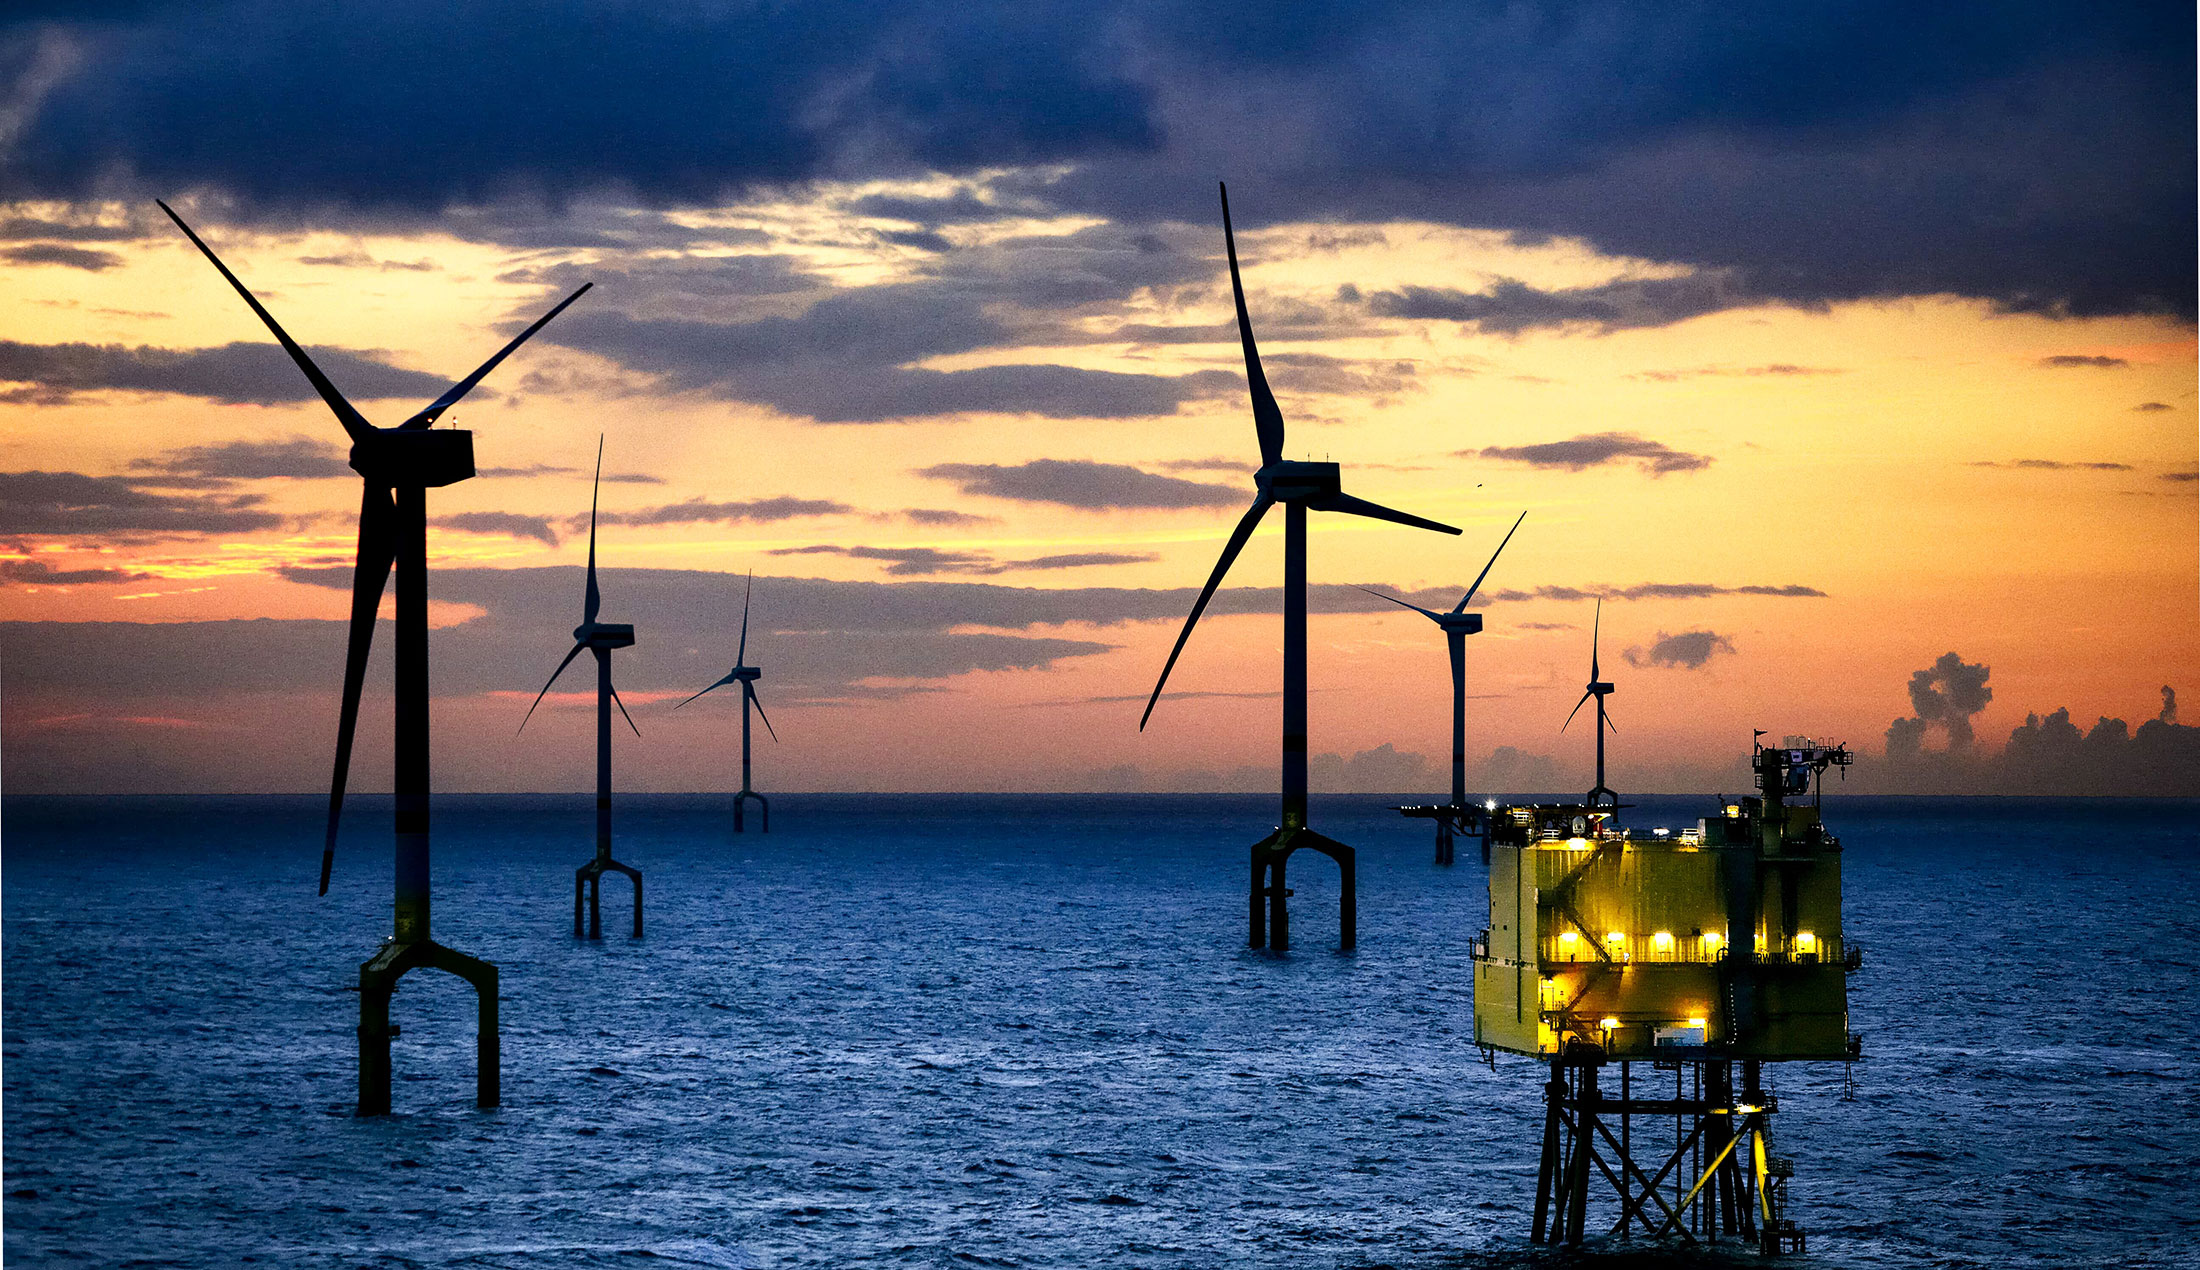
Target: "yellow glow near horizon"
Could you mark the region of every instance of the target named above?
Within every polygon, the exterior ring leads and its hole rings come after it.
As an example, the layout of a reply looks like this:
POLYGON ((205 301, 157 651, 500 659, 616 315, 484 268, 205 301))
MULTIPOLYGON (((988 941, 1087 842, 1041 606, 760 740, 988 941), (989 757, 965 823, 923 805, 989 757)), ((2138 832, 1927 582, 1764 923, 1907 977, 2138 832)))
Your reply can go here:
MULTIPOLYGON (((2150 718, 2158 685, 2200 682, 2194 488, 2194 384, 2192 331, 2165 318, 2053 319, 1945 297, 1724 311, 1658 328, 1489 333, 1447 322, 1374 322, 1337 295, 1417 284, 1477 290, 1499 275, 1554 289, 1686 272, 1671 263, 1606 256, 1583 244, 1403 221, 1374 226, 1272 225, 1240 238, 1253 317, 1290 427, 1287 454, 1337 457, 1351 493, 1460 525, 1458 540, 1341 516, 1312 516, 1309 573, 1315 585, 1463 586, 1522 508, 1531 514, 1486 583, 1490 629, 1471 643, 1470 751, 1549 756, 1554 780, 1586 784, 1587 743, 1556 730, 1580 688, 1590 601, 1531 593, 1661 584, 1814 588, 1823 598, 1738 593, 1606 604, 1604 663, 1625 675, 1614 784, 1654 788, 1727 763, 1753 720, 1870 743, 1908 709, 1907 676, 1947 649, 1993 666, 1994 699, 1973 723, 1984 744, 2035 711, 2150 718), (1631 433, 1709 463, 1660 476, 1627 459, 1569 472, 1482 454, 1608 432, 1631 433), (1645 655, 1659 635, 1712 630, 1733 647, 1688 670, 1645 655), (2072 625, 2050 632, 2007 622, 2009 594, 2066 595, 2072 625), (1303 356, 1335 359, 1356 378, 1325 389, 1303 356), (1294 312, 1332 316, 1334 330, 1286 321, 1294 312), (2073 353, 2123 364, 2050 365, 2073 353)), ((1046 458, 1120 463, 1252 493, 1245 470, 1163 466, 1256 457, 1242 389, 1151 418, 1064 421, 1001 412, 832 426, 665 386, 592 355, 538 339, 458 410, 483 466, 519 472, 436 491, 431 515, 498 512, 543 519, 545 537, 432 529, 433 568, 579 565, 587 494, 585 468, 599 432, 608 433, 607 468, 657 481, 605 486, 606 511, 789 497, 851 509, 798 519, 618 525, 600 545, 605 567, 758 571, 839 581, 970 581, 1017 587, 1197 588, 1244 504, 1102 512, 968 495, 920 471, 939 462, 1013 465, 1046 458), (816 545, 955 550, 999 560, 1006 572, 916 578, 846 554, 769 555, 816 545), (1017 571, 1017 560, 1103 551, 1153 558, 1073 569, 1017 571), (907 520, 906 508, 955 509, 989 520, 944 528, 907 520)), ((1157 672, 1180 618, 1020 629, 1109 646, 1042 671, 967 672, 936 697, 837 711, 792 746, 823 781, 922 781, 923 739, 948 726, 982 737, 968 779, 985 787, 1061 782, 1121 764, 1158 774, 1273 764, 1274 703, 1250 698, 1172 702, 1143 735, 1109 701, 1157 672)), ((595 250, 539 254, 439 235, 240 232, 182 209, 301 342, 375 351, 399 367, 448 378, 475 366, 513 320, 557 298, 523 271, 612 258, 595 250)), ((358 491, 352 479, 243 481, 225 491, 281 518, 280 528, 215 536, 29 535, 0 544, 0 560, 153 575, 116 585, 21 582, 0 589, 0 620, 165 621, 343 616, 346 593, 285 578, 283 568, 349 567, 358 491)), ((181 236, 112 244, 117 267, 11 266, 0 340, 189 349, 268 341, 265 331, 181 236)), ((342 434, 317 400, 262 406, 107 390, 60 402, 0 401, 0 469, 146 478, 145 463, 187 447, 303 437, 341 452, 342 434)), ((1314 617, 1315 750, 1444 756, 1450 723, 1442 638, 1403 611, 1314 617)), ((1065 311, 1029 343, 929 360, 935 368, 1039 362, 1124 373, 1242 372, 1235 343, 1076 343, 1123 321, 1225 330, 1231 314, 1218 224, 1157 230, 1215 259, 1205 281, 1065 311)), ((677 216, 681 224, 761 232, 767 241, 697 254, 784 254, 840 290, 925 277, 938 264, 880 244, 877 225, 847 210, 863 194, 981 191, 983 177, 839 185, 677 216)), ((1172 677, 1172 691, 1272 693, 1279 636, 1273 614, 1205 619, 1172 677)), ((1097 223, 1066 216, 952 229, 958 251, 1012 253, 1097 223)), ((1233 588, 1281 583, 1280 518, 1272 517, 1229 575, 1233 588)), ((807 296, 757 299, 755 313, 797 312, 807 296)), ((385 424, 419 402, 362 405, 385 424)), ((439 625, 479 615, 440 604, 439 625)), ((541 781, 522 756, 507 779, 541 781)))

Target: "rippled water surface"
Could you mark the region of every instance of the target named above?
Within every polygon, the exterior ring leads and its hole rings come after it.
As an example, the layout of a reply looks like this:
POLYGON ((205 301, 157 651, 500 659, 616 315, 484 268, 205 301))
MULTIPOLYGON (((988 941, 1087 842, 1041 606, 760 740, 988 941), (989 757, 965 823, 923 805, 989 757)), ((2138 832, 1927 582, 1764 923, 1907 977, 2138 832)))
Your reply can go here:
MULTIPOLYGON (((623 799, 617 855, 647 874, 648 938, 626 938, 626 889, 606 883, 606 940, 570 937, 570 871, 591 853, 586 799, 459 796, 436 802, 436 935, 502 967, 505 1103, 490 1113, 472 1107, 472 998, 455 978, 415 973, 397 997, 396 1116, 353 1118, 357 967, 389 930, 387 800, 360 799, 330 897, 316 900, 317 799, 9 799, 4 806, 5 1252, 9 1265, 704 1265, 1461 1267, 1527 1261, 1541 1078, 1523 1058, 1483 1067, 1471 1045, 1469 945, 1488 909, 1481 867, 1432 868, 1426 830, 1365 799, 1318 802, 1315 824, 1360 848, 1360 950, 1335 953, 1335 869, 1307 854, 1293 861, 1295 952, 1279 958, 1242 949, 1246 847, 1272 823, 1273 800, 1233 797, 780 797, 772 835, 731 836, 720 796, 623 799)), ((1852 1026, 1867 1037, 1854 1101, 1842 1101, 1839 1065, 1777 1069, 1780 1150, 1797 1158, 1793 1215, 1812 1235, 1805 1266, 2200 1265, 2200 803, 1829 800, 1827 818, 1847 844, 1848 928, 1869 959, 1852 983, 1852 1026)), ((1646 799, 1634 824, 1691 823, 1708 799, 1646 799)), ((1634 1263, 1638 1246, 1605 1245, 1588 1263, 1634 1263)))

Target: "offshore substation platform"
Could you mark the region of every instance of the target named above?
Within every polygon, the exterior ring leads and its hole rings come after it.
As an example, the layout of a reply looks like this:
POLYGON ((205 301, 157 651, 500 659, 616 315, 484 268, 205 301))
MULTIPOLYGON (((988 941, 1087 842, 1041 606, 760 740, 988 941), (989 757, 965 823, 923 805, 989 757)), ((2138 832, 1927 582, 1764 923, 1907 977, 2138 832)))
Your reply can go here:
POLYGON ((1842 938, 1841 846, 1819 819, 1824 772, 1853 761, 1847 747, 1791 736, 1781 748, 1753 745, 1758 796, 1729 800, 1691 829, 1621 829, 1610 803, 1502 805, 1488 811, 1490 924, 1475 947, 1475 1040, 1492 1062, 1498 1050, 1547 1060, 1546 1105, 1532 1232, 1536 1243, 1578 1245, 1589 1225, 1590 1191, 1611 1191, 1610 1234, 1642 1233, 1689 1243, 1745 1242, 1768 1254, 1802 1251, 1805 1235, 1786 1215, 1791 1159, 1774 1153, 1771 1122, 1779 1106, 1763 1070, 1769 1062, 1855 1062, 1862 1039, 1848 1030, 1846 980, 1861 964, 1861 950, 1842 938))

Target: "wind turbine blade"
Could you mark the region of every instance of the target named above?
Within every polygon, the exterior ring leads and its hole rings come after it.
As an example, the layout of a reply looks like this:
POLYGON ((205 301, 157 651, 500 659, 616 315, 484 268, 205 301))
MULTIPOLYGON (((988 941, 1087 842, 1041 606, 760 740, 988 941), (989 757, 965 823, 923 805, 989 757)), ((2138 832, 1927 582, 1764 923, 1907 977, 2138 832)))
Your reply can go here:
POLYGON ((1366 593, 1386 600, 1426 616, 1434 620, 1440 621, 1442 616, 1430 610, 1410 603, 1376 590, 1365 587, 1355 587, 1366 593))
POLYGON ((748 624, 751 594, 753 590, 753 570, 751 570, 745 587, 743 615, 737 659, 737 666, 745 665, 745 647, 748 624))
POLYGON ((611 698, 637 737, 641 735, 638 728, 627 711, 614 685, 607 685, 611 698))
POLYGON ((1221 184, 1222 215, 1225 223, 1226 245, 1238 328, 1240 332, 1255 423, 1264 466, 1280 461, 1285 434, 1284 424, 1279 407, 1262 370, 1243 292, 1228 205, 1226 184, 1221 184))
POLYGON ((584 604, 584 624, 593 624, 602 606, 596 571, 596 535, 598 495, 600 491, 600 475, 603 439, 600 433, 599 440, 599 455, 597 459, 595 481, 592 487, 591 516, 586 588, 584 604))
POLYGON ((748 700, 754 704, 760 719, 764 723, 771 738, 776 743, 776 733, 773 729, 759 697, 752 684, 747 690, 748 700))
POLYGON ((1600 721, 1615 734, 1618 730, 1615 723, 1612 722, 1607 712, 1600 708, 1600 721))
POLYGON ((1489 561, 1470 587, 1458 605, 1452 612, 1457 613, 1463 612, 1505 547, 1528 513, 1524 510, 1489 561))
POLYGON ((1563 734, 1569 727, 1572 719, 1578 712, 1582 705, 1586 703, 1593 694, 1585 692, 1583 697, 1569 714, 1561 730, 1563 734))
POLYGON ((527 328, 471 374, 454 385, 428 406, 398 426, 402 429, 423 429, 432 425, 442 413, 468 393, 491 371, 522 344, 592 287, 593 283, 584 283, 580 288, 527 328))
POLYGON ((1254 501, 1233 531, 1211 575, 1187 618, 1142 715, 1139 728, 1142 732, 1150 717, 1169 675, 1198 620, 1227 571, 1251 536, 1265 512, 1274 502, 1264 491, 1254 501))
POLYGON ((734 681, 734 677, 730 674, 702 690, 675 706, 675 710, 718 688, 734 681))
POLYGON ((387 489, 369 484, 363 492, 343 691, 320 880, 319 895, 327 894, 354 737, 360 699, 377 611, 392 565, 394 550, 394 507, 387 489))
POLYGON ((349 436, 357 442, 374 429, 340 392, 306 353, 208 246, 164 201, 155 200, 158 205, 233 287, 266 326, 335 414, 349 436))
POLYGON ((1595 682, 1600 678, 1598 656, 1598 651, 1600 640, 1601 608, 1601 597, 1597 602, 1593 624, 1591 681, 1595 682))
POLYGON ((584 644, 577 642, 573 648, 559 665, 531 706, 515 735, 523 731, 534 710, 560 675, 585 648, 584 644))
POLYGON ((1462 533, 1457 528, 1386 507, 1339 492, 1308 500, 1308 506, 1318 510, 1351 514, 1454 535, 1462 533))

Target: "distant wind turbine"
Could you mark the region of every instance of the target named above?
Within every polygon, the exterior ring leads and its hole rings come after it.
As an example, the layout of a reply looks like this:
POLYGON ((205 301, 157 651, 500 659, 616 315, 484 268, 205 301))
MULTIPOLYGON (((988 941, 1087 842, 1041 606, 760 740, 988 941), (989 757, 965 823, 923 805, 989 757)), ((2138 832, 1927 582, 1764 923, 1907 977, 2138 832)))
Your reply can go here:
POLYGON ((1616 732, 1616 726, 1609 721, 1605 699, 1616 690, 1615 685, 1601 680, 1598 659, 1598 647, 1600 640, 1601 598, 1597 605, 1592 638, 1592 661, 1589 680, 1584 693, 1562 726, 1562 733, 1569 727, 1573 718, 1593 696, 1596 702, 1598 724, 1596 742, 1596 782, 1587 797, 1589 807, 1605 807, 1616 809, 1620 806, 1616 793, 1605 784, 1605 730, 1616 732))
POLYGON ((327 893, 369 649, 382 594, 393 570, 396 575, 396 610, 394 771, 396 864, 394 934, 360 969, 359 1084, 357 1112, 362 1116, 388 1114, 391 1108, 390 999, 400 977, 416 967, 442 970, 463 978, 478 992, 477 1105, 490 1108, 500 1103, 497 967, 434 942, 430 927, 429 707, 425 492, 475 476, 471 431, 430 427, 516 349, 591 287, 586 283, 430 404, 392 429, 373 427, 210 248, 165 202, 155 201, 257 315, 339 420, 352 443, 348 463, 364 480, 343 688, 319 891, 327 893))
POLYGON ((722 686, 739 682, 742 690, 742 786, 734 804, 734 832, 745 832, 743 812, 746 800, 753 799, 759 803, 762 814, 762 832, 769 832, 769 799, 751 788, 751 733, 749 713, 752 706, 776 743, 776 736, 756 692, 755 685, 761 674, 760 668, 746 665, 745 652, 753 578, 752 572, 744 593, 744 605, 736 665, 727 675, 679 704, 675 710, 722 686))
MULTIPOLYGON (((1439 613, 1368 588, 1359 589, 1425 615, 1439 626, 1445 637, 1449 654, 1453 689, 1451 789, 1449 807, 1437 811, 1449 811, 1450 815, 1437 815, 1437 863, 1447 865, 1453 862, 1453 832, 1464 828, 1469 817, 1465 797, 1465 736, 1464 649, 1465 637, 1483 630, 1483 615, 1464 611, 1526 515, 1524 511, 1456 606, 1448 612, 1439 613)), ((1426 815, 1427 809, 1412 809, 1426 815)))
POLYGON ((582 623, 573 632, 576 642, 545 685, 520 725, 521 732, 550 687, 584 649, 593 652, 598 667, 596 742, 597 746, 596 857, 576 870, 574 897, 574 935, 582 935, 583 892, 585 888, 588 938, 601 938, 600 909, 600 880, 606 870, 623 874, 631 880, 634 894, 633 937, 643 935, 643 880, 640 871, 614 860, 611 855, 611 739, 610 712, 614 703, 638 738, 640 734, 612 684, 610 653, 635 644, 633 625, 598 622, 601 600, 596 571, 596 520, 603 444, 600 437, 595 484, 592 490, 590 536, 582 623))
POLYGON ((1343 494, 1338 463, 1284 460, 1285 427, 1279 407, 1262 371, 1241 283, 1225 186, 1222 190, 1222 210, 1232 287, 1262 465, 1255 473, 1256 497, 1234 530, 1173 647, 1139 724, 1142 732, 1193 629, 1229 569, 1270 507, 1282 503, 1286 511, 1281 823, 1274 833, 1252 848, 1249 905, 1249 946, 1263 945, 1263 894, 1268 900, 1267 946, 1280 951, 1288 947, 1286 860, 1294 850, 1309 846, 1336 860, 1340 868, 1340 944, 1350 950, 1356 943, 1356 867, 1354 850, 1308 828, 1306 621, 1306 514, 1309 509, 1357 515, 1453 535, 1458 529, 1343 494))

